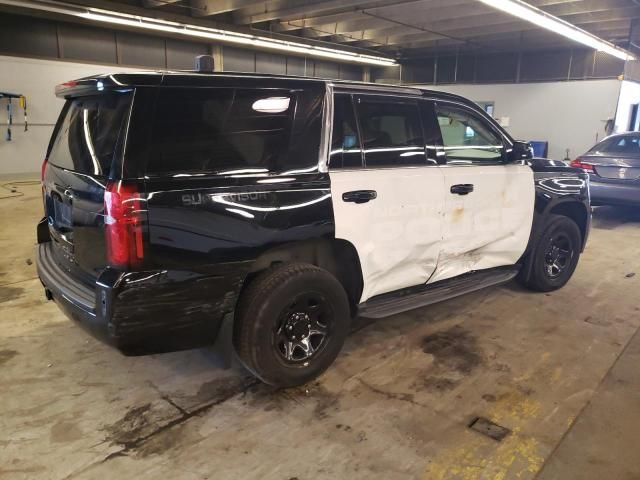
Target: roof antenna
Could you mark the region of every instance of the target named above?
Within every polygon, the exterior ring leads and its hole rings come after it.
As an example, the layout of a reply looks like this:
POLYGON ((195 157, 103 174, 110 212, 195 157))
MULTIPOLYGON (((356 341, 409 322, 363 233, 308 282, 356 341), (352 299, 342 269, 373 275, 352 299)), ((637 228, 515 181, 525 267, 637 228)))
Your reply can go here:
POLYGON ((214 73, 214 58, 210 55, 199 55, 195 57, 195 70, 199 72, 206 73, 214 73))

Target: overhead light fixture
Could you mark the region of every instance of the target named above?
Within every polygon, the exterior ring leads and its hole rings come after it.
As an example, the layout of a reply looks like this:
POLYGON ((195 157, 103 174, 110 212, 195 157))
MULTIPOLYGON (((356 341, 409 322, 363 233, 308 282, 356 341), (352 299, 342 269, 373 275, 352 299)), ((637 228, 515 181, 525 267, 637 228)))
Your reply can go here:
POLYGON ((78 17, 88 20, 126 26, 138 29, 158 31, 183 36, 201 38, 263 49, 268 49, 331 60, 379 66, 396 66, 397 62, 393 58, 365 54, 291 41, 272 38, 264 36, 249 34, 191 24, 176 22, 136 15, 89 7, 84 8, 59 2, 50 2, 7 0, 0 0, 0 4, 16 6, 78 17))
POLYGON ((623 60, 635 60, 636 58, 633 54, 578 27, 529 4, 520 0, 478 0, 490 6, 563 36, 592 48, 606 53, 623 60))

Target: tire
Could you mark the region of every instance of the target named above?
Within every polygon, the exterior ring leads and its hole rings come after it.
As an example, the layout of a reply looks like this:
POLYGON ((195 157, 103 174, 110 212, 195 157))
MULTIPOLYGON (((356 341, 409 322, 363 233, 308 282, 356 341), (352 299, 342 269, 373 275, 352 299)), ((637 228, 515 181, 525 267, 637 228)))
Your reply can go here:
POLYGON ((270 268, 254 279, 240 297, 234 324, 234 346, 244 366, 265 383, 279 387, 289 387, 301 385, 319 376, 331 365, 338 355, 349 332, 350 310, 347 294, 338 280, 328 272, 313 265, 302 263, 290 263, 270 268))
POLYGON ((579 227, 573 220, 568 217, 559 215, 550 215, 549 219, 542 232, 539 236, 531 253, 532 259, 529 276, 521 281, 525 286, 535 291, 546 292, 553 291, 563 287, 571 278, 577 266, 581 251, 582 237, 579 227))

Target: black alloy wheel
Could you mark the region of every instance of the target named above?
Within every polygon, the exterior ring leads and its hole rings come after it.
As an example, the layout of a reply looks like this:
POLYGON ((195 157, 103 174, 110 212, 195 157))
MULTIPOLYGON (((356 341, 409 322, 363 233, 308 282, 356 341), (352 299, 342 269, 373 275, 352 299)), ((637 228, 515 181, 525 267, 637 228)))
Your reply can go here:
POLYGON ((574 220, 566 216, 551 214, 524 262, 527 267, 517 278, 523 285, 533 290, 547 292, 559 289, 565 285, 573 275, 578 263, 582 247, 582 233, 574 220))
POLYGON ((304 263, 291 263, 275 266, 259 274, 241 294, 236 311, 234 327, 234 342, 239 358, 250 371, 264 382, 279 387, 288 387, 301 385, 317 377, 328 368, 338 355, 348 334, 351 317, 351 311, 347 295, 341 283, 329 272, 316 266, 304 263))
POLYGON ((323 295, 317 292, 310 292, 299 295, 283 312, 274 332, 275 347, 287 364, 306 365, 313 356, 320 353, 330 339, 331 327, 333 320, 333 310, 323 295))

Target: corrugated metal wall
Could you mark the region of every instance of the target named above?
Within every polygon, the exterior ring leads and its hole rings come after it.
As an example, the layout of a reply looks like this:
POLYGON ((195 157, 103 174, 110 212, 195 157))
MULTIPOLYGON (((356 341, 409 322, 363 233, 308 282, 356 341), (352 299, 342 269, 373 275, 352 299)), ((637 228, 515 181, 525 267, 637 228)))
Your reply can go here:
POLYGON ((372 69, 371 77, 373 81, 391 83, 447 84, 466 83, 484 84, 597 79, 615 78, 624 73, 625 63, 607 54, 586 49, 561 50, 497 53, 479 53, 475 55, 442 56, 404 62, 402 69, 384 68, 372 69))
MULTIPOLYGON (((0 54, 52 59, 59 59, 106 64, 163 69, 193 69, 195 56, 209 53, 211 46, 206 43, 185 41, 129 32, 10 14, 0 13, 0 54)), ((363 71, 361 66, 315 60, 307 58, 222 46, 223 71, 235 71, 312 76, 338 79, 363 80, 363 71)))
MULTIPOLYGON (((195 55, 210 53, 211 44, 164 38, 125 31, 113 30, 10 14, 0 13, 0 54, 163 69, 192 69, 195 55)), ((447 84, 466 83, 482 84, 572 80, 602 78, 615 78, 624 72, 624 62, 603 53, 581 49, 548 51, 468 54, 441 56, 403 62, 402 68, 371 68, 371 81, 391 83, 447 84)), ((238 48, 229 46, 222 46, 223 70, 308 76, 354 80, 363 80, 363 68, 359 66, 238 48)))

